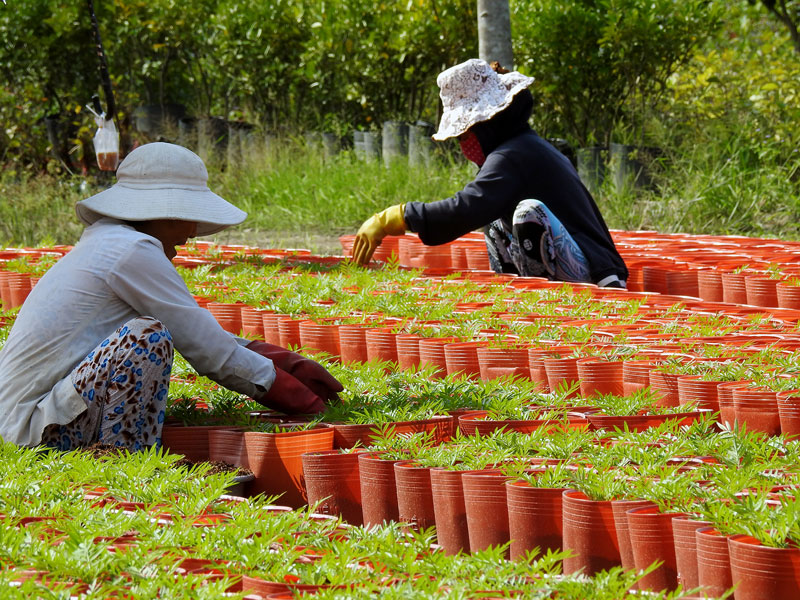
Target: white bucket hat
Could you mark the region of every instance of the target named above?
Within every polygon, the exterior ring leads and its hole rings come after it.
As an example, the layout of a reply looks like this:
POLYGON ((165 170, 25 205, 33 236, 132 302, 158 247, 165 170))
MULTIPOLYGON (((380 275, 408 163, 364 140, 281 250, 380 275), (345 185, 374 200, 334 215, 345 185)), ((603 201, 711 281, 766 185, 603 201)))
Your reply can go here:
POLYGON ((444 109, 437 133, 432 136, 434 140, 441 141, 460 135, 477 123, 487 120, 510 105, 515 95, 532 84, 535 78, 525 76, 515 70, 501 75, 494 71, 489 63, 481 59, 470 59, 439 74, 437 80, 444 109))
POLYGON ((116 171, 117 183, 109 188, 76 204, 76 214, 82 222, 89 225, 105 216, 128 221, 145 221, 159 219, 171 219, 197 222, 197 236, 213 234, 229 226, 241 223, 247 217, 246 213, 212 192, 207 186, 208 174, 202 159, 191 151, 181 146, 160 142, 144 144, 132 151, 122 162, 116 171))

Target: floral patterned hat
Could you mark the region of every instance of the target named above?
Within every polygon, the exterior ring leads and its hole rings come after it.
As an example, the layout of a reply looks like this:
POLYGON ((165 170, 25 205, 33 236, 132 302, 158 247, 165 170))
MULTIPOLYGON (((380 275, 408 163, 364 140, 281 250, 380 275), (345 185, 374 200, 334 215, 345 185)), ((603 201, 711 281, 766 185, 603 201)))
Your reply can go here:
POLYGON ((477 123, 488 120, 511 103, 515 95, 532 84, 535 78, 525 76, 515 70, 501 75, 494 71, 488 62, 481 59, 472 59, 443 71, 437 79, 444 110, 437 132, 432 136, 434 140, 441 141, 460 135, 477 123))

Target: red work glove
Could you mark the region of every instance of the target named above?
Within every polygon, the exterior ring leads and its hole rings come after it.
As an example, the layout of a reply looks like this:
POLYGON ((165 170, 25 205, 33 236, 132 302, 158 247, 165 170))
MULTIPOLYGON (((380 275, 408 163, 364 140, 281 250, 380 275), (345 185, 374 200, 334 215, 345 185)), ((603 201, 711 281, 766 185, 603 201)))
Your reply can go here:
POLYGON ((314 414, 324 412, 325 405, 322 399, 290 374, 280 368, 276 368, 276 377, 270 389, 254 397, 256 401, 269 408, 288 414, 314 414))
POLYGON ((337 380, 320 364, 299 354, 269 343, 258 341, 248 343, 247 348, 272 360, 276 368, 284 370, 326 402, 337 400, 339 392, 343 391, 343 385, 337 380))

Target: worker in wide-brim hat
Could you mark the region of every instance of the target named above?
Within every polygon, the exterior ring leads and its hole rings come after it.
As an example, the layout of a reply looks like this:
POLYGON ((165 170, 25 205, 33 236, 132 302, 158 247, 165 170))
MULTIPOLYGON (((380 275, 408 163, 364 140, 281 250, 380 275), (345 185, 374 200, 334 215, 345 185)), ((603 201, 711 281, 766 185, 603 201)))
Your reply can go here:
POLYGON ((474 230, 483 228, 490 264, 494 271, 529 276, 542 276, 556 280, 594 283, 600 286, 625 287, 628 271, 614 244, 600 211, 568 158, 535 132, 529 125, 533 102, 529 88, 534 79, 515 71, 505 71, 500 65, 477 59, 472 59, 443 71, 437 79, 444 111, 433 140, 442 141, 457 137, 464 156, 480 168, 474 180, 451 198, 430 202, 413 201, 390 207, 365 221, 357 233, 352 252, 353 261, 363 264, 369 262, 376 247, 386 235, 402 235, 408 230, 416 232, 423 244, 434 245, 446 243, 474 230))
POLYGON ((23 446, 46 445, 66 450, 98 443, 120 446, 133 450, 159 445, 175 348, 197 371, 229 389, 251 397, 265 405, 287 413, 318 413, 343 387, 321 365, 294 352, 259 341, 252 342, 224 331, 208 310, 199 306, 171 262, 180 246, 193 237, 211 234, 243 221, 247 214, 208 189, 206 167, 198 155, 180 146, 161 142, 140 146, 127 156, 117 169, 117 184, 76 204, 77 215, 87 226, 76 246, 43 275, 23 304, 0 354, 0 438, 23 446))

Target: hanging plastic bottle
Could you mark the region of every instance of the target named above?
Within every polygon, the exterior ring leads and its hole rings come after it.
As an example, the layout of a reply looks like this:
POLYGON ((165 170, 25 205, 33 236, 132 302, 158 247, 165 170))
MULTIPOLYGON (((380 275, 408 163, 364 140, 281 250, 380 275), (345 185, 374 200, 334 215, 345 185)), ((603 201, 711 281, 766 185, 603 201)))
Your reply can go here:
POLYGON ((98 114, 91 107, 87 106, 93 114, 98 128, 93 139, 94 148, 96 153, 97 163, 100 170, 109 171, 115 171, 119 162, 119 135, 112 119, 105 119, 105 112, 98 114))

